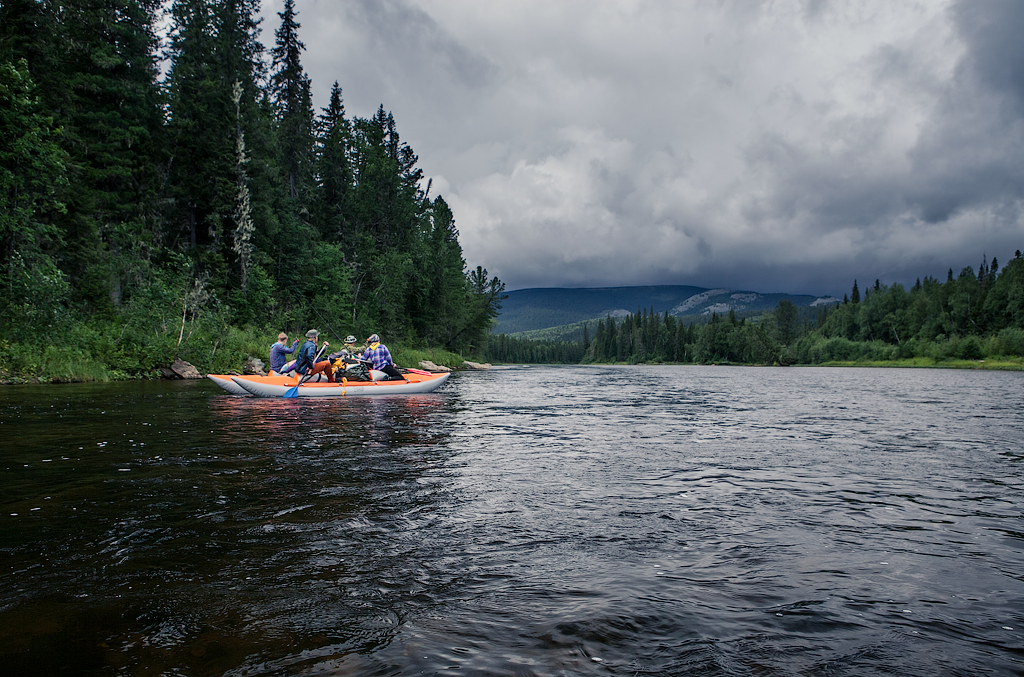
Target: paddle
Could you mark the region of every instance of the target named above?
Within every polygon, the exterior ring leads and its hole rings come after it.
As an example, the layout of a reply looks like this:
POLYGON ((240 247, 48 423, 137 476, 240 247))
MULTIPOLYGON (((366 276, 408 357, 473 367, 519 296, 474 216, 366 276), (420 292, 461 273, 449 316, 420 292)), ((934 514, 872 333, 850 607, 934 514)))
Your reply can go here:
MULTIPOLYGON (((297 384, 286 391, 283 396, 285 398, 298 398, 298 389, 305 381, 309 379, 312 374, 311 372, 303 377, 297 384)), ((317 353, 312 362, 310 369, 312 371, 312 365, 315 365, 318 358, 327 346, 326 342, 317 353)))

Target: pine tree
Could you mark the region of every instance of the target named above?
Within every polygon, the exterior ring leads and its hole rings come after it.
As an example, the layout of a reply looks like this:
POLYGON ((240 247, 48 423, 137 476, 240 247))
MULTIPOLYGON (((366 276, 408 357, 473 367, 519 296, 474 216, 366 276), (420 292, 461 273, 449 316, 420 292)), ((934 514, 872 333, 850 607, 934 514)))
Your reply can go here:
POLYGON ((775 311, 777 328, 779 340, 783 345, 787 345, 795 338, 796 328, 795 324, 797 319, 797 309, 790 299, 780 299, 775 311))
POLYGON ((855 279, 853 286, 850 298, 850 302, 857 305, 860 301, 860 293, 857 282, 855 279))
POLYGON ((430 230, 426 244, 418 258, 417 267, 420 273, 419 289, 425 291, 417 307, 410 308, 410 314, 417 316, 418 334, 452 349, 461 330, 470 320, 466 313, 468 294, 464 261, 453 214, 444 199, 438 195, 431 204, 429 215, 430 230))
POLYGON ((352 140, 351 125, 346 118, 341 89, 336 81, 332 88, 328 106, 324 108, 317 125, 318 131, 317 175, 318 189, 316 193, 316 226, 321 237, 346 241, 351 246, 354 242, 354 233, 349 230, 347 217, 354 179, 350 157, 352 140))
POLYGON ((303 209, 308 198, 307 191, 312 181, 313 163, 313 147, 312 143, 313 121, 311 82, 302 67, 300 58, 305 46, 298 38, 299 24, 296 20, 294 0, 285 0, 284 11, 277 14, 281 19, 281 25, 275 32, 276 45, 271 51, 274 71, 271 82, 274 101, 278 110, 280 143, 288 195, 295 202, 298 209, 303 209))
POLYGON ((486 339, 486 335, 500 311, 502 301, 508 297, 504 294, 505 286, 496 276, 488 280, 488 271, 479 266, 467 275, 470 291, 470 316, 466 326, 464 343, 469 350, 482 346, 486 339))
POLYGON ((51 120, 40 112, 40 101, 36 98, 26 59, 14 63, 0 61, 0 266, 0 278, 4 291, 0 307, 0 323, 7 338, 18 339, 20 332, 50 325, 67 292, 67 287, 63 274, 57 269, 48 253, 61 243, 59 231, 52 225, 52 218, 65 208, 57 199, 58 189, 66 184, 65 171, 66 154, 58 144, 60 130, 53 127, 51 120))
POLYGON ((170 152, 169 192, 175 206, 168 215, 172 224, 166 235, 166 243, 171 249, 186 250, 198 257, 200 246, 213 255, 204 257, 206 263, 218 269, 224 220, 233 212, 235 188, 235 127, 229 89, 240 79, 224 82, 217 66, 219 56, 225 56, 224 47, 218 50, 217 37, 229 38, 224 32, 219 32, 213 9, 208 0, 175 0, 171 8, 172 28, 170 38, 171 69, 168 76, 170 105, 169 133, 171 137, 170 152))

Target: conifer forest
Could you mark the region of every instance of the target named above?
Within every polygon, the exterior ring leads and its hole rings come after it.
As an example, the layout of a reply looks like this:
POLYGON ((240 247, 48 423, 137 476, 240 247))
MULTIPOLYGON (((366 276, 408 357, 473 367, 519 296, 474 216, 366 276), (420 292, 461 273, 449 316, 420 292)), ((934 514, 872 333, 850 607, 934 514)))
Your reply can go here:
POLYGON ((379 333, 389 342, 468 355, 481 354, 505 287, 500 280, 464 262, 453 213, 441 195, 431 195, 413 148, 400 138, 397 121, 382 105, 370 119, 347 116, 341 86, 335 82, 326 108, 314 110, 294 0, 286 0, 276 26, 262 26, 259 0, 1 0, 0 5, 0 277, 0 377, 47 375, 57 380, 144 376, 180 357, 204 371, 235 369, 246 354, 262 356, 282 328, 297 337, 313 326, 330 337, 379 333))
POLYGON ((491 340, 488 354, 496 361, 535 363, 625 363, 670 362, 705 364, 759 364, 774 365, 847 363, 902 364, 908 366, 981 366, 1020 370, 1024 365, 1024 259, 1019 250, 1002 270, 996 258, 982 261, 977 270, 967 266, 955 277, 951 268, 944 283, 930 276, 918 281, 908 290, 901 284, 884 285, 877 281, 862 292, 856 280, 841 303, 802 308, 782 299, 773 311, 753 317, 740 317, 733 311, 688 321, 646 308, 618 320, 612 317, 579 325, 576 340, 533 340, 502 335, 491 340))

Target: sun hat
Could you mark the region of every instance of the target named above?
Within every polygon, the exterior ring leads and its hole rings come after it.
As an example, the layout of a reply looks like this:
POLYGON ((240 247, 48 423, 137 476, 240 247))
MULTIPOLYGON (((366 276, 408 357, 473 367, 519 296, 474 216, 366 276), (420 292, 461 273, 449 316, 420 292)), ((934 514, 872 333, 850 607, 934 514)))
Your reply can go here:
POLYGON ((310 329, 312 330, 307 331, 305 335, 308 338, 315 338, 318 336, 319 332, 314 329, 310 329))

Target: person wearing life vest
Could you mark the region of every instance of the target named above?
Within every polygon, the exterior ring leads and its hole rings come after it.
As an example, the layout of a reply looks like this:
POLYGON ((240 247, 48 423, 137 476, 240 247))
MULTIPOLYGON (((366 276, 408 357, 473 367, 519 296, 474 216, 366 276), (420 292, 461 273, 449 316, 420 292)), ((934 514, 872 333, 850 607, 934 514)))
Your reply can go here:
POLYGON ((373 334, 366 339, 367 343, 367 347, 362 355, 362 359, 372 362, 372 368, 383 372, 389 376, 388 380, 406 380, 404 376, 394 367, 391 355, 387 347, 380 342, 380 338, 377 334, 373 334))
POLYGON ((353 335, 348 335, 344 340, 344 347, 339 351, 329 355, 335 369, 343 368, 339 364, 350 364, 359 361, 355 356, 360 352, 355 346, 357 340, 353 335))
MULTIPOLYGON (((335 382, 332 366, 330 360, 324 360, 314 363, 318 351, 317 346, 319 331, 312 329, 306 332, 306 341, 300 349, 296 362, 295 370, 304 376, 322 373, 326 375, 329 382, 335 382)), ((329 347, 328 343, 324 340, 324 348, 329 347)))
POLYGON ((344 340, 344 347, 340 351, 329 356, 336 373, 336 381, 339 376, 349 380, 366 381, 372 380, 365 361, 359 358, 359 351, 356 347, 356 339, 354 335, 348 335, 344 340))
POLYGON ((282 332, 278 335, 278 340, 270 347, 270 369, 273 374, 282 375, 294 369, 295 365, 295 360, 286 363, 285 355, 294 353, 299 343, 298 339, 295 340, 291 348, 287 347, 287 341, 288 337, 286 333, 282 332))

